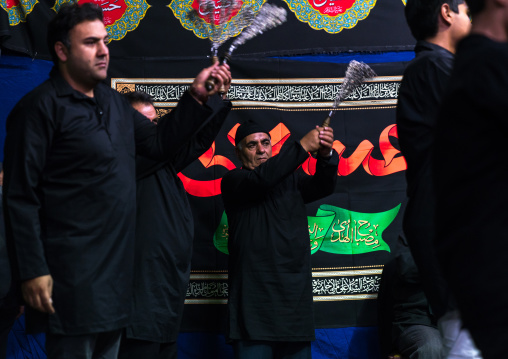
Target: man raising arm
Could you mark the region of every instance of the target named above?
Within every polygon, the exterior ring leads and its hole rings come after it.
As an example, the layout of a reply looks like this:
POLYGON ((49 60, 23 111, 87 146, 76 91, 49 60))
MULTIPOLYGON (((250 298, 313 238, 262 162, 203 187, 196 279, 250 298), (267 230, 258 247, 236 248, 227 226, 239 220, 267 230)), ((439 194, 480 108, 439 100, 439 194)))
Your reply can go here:
POLYGON ((109 63, 108 34, 104 26, 101 8, 91 3, 63 5, 48 27, 48 43, 55 65, 48 80, 26 95, 15 107, 7 119, 7 135, 5 143, 5 185, 4 192, 7 240, 15 248, 13 262, 18 271, 14 275, 22 284, 23 295, 29 306, 26 310, 27 329, 31 331, 47 330, 46 347, 48 358, 116 358, 121 330, 129 323, 133 273, 135 209, 135 153, 162 161, 170 158, 214 111, 206 105, 208 97, 216 93, 221 85, 231 80, 228 67, 212 66, 202 71, 171 113, 164 125, 156 126, 132 108, 123 96, 100 82, 106 78, 109 63), (208 93, 204 90, 204 83, 210 75, 217 77, 218 86, 208 93))
POLYGON ((337 175, 338 155, 331 150, 333 142, 333 130, 329 127, 313 129, 299 141, 288 141, 277 156, 272 157, 272 147, 269 133, 256 123, 246 122, 238 128, 235 139, 237 155, 244 167, 227 172, 222 181, 222 194, 229 225, 229 331, 228 336, 233 342, 235 357, 239 359, 258 358, 284 358, 291 359, 311 357, 310 341, 314 339, 309 231, 305 203, 320 199, 333 192, 337 175), (295 172, 313 151, 318 151, 318 155, 315 176, 309 176, 295 172))

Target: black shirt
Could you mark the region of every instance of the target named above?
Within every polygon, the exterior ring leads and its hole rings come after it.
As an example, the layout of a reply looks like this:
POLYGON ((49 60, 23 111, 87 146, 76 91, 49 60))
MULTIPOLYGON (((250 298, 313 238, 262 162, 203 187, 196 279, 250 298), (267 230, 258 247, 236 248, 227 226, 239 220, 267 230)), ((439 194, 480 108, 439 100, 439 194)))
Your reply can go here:
POLYGON ((283 341, 309 341, 314 339, 314 328, 312 286, 310 254, 310 241, 305 203, 320 199, 333 192, 337 175, 338 157, 335 152, 330 161, 318 157, 316 173, 311 177, 294 171, 309 157, 298 141, 291 141, 285 144, 281 152, 253 170, 236 169, 229 172, 223 177, 221 188, 229 226, 229 299, 228 303, 229 317, 229 339, 283 341))
POLYGON ((402 152, 407 162, 406 176, 408 187, 408 196, 412 197, 421 185, 425 185, 431 177, 432 148, 434 139, 434 131, 437 121, 437 115, 444 91, 447 84, 453 67, 454 55, 447 50, 437 45, 420 40, 415 47, 416 58, 410 62, 405 70, 399 91, 397 111, 397 129, 402 152))
POLYGON ((157 127, 131 107, 124 96, 103 84, 96 85, 93 99, 73 89, 54 69, 49 79, 21 99, 7 119, 7 135, 5 143, 5 163, 4 196, 6 212, 7 239, 15 248, 16 275, 21 281, 51 273, 54 280, 52 300, 56 313, 48 316, 37 315, 27 312, 27 326, 36 330, 35 325, 48 322, 51 333, 74 335, 114 330, 126 326, 129 318, 132 287, 135 211, 135 152, 161 160, 170 157, 195 130, 195 126, 181 126, 185 118, 206 118, 212 110, 201 106, 188 94, 184 95, 176 108, 168 116, 174 120, 157 127))
MULTIPOLYGON (((506 237, 501 229, 507 218, 506 205, 508 198, 508 187, 505 182, 508 177, 508 168, 506 139, 508 132, 508 44, 496 42, 481 35, 470 35, 459 44, 455 68, 439 116, 439 125, 436 130, 435 177, 438 194, 438 248, 444 263, 456 258, 457 253, 465 253, 488 257, 497 258, 504 264, 506 253, 497 246, 506 242, 506 237)), ((474 258, 463 257, 465 261, 474 258)))
POLYGON ((508 237, 504 229, 508 215, 507 207, 508 199, 508 148, 506 143, 508 136, 508 42, 497 42, 478 34, 472 34, 459 43, 454 70, 440 111, 438 125, 436 129, 435 177, 437 192, 437 249, 443 269, 456 296, 464 324, 470 331, 475 342, 485 358, 501 358, 506 356, 506 341, 508 329, 508 291, 506 287, 507 270, 506 265, 508 237))
MULTIPOLYGON (((408 201, 403 220, 404 234, 401 238, 406 238, 419 271, 422 280, 421 284, 425 294, 410 293, 401 287, 400 291, 406 291, 406 294, 398 293, 399 300, 406 295, 408 300, 424 303, 426 295, 434 313, 438 318, 449 309, 448 290, 441 273, 434 249, 435 231, 435 215, 436 197, 432 179, 432 168, 434 134, 440 103, 451 73, 454 59, 453 54, 440 46, 420 40, 415 47, 416 56, 405 69, 399 93, 397 111, 397 129, 401 151, 407 162, 406 176, 408 201)), ((408 277, 408 287, 416 290, 417 286, 411 285, 412 280, 408 277)), ((414 318, 408 318, 409 322, 415 322, 414 318)), ((410 259, 410 253, 405 256, 410 259)), ((408 266, 407 273, 411 272, 408 266)), ((402 285, 402 280, 397 283, 402 285)))

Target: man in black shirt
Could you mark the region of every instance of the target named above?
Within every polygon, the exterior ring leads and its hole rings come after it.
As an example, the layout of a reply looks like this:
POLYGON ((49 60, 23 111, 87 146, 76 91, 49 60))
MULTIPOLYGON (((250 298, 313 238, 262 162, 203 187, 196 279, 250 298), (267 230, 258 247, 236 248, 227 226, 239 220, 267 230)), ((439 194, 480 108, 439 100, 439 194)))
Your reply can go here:
POLYGON ((279 154, 273 158, 270 136, 260 125, 249 121, 239 127, 235 135, 236 152, 244 167, 229 172, 223 177, 221 186, 224 204, 229 224, 229 297, 228 301, 229 321, 228 339, 232 340, 236 359, 260 359, 267 358, 304 359, 311 358, 311 341, 315 338, 312 302, 312 286, 308 224, 305 203, 318 200, 332 193, 335 187, 338 168, 338 155, 331 150, 333 142, 333 130, 327 127, 313 129, 300 140, 286 142, 279 154), (308 158, 308 152, 318 151, 316 173, 311 177, 294 171, 308 158))
MULTIPOLYGON (((189 278, 192 254, 194 230, 193 216, 185 190, 177 174, 201 155, 211 146, 231 108, 230 102, 216 95, 208 101, 215 111, 211 117, 183 147, 177 151, 170 161, 157 162, 140 155, 136 157, 137 196, 134 292, 131 323, 127 327, 121 341, 119 359, 173 359, 177 357, 177 340, 189 278)), ((138 111, 154 122, 158 119, 151 97, 145 93, 137 91, 125 94, 129 101, 138 111)), ((162 118, 158 125, 162 125, 166 118, 162 118)), ((225 89, 226 94, 229 85, 225 89)))
POLYGON ((436 129, 435 164, 435 177, 437 193, 437 250, 445 277, 454 293, 464 322, 486 359, 507 357, 506 340, 508 336, 508 291, 505 284, 508 273, 506 265, 508 238, 503 228, 507 218, 508 187, 505 182, 508 175, 508 152, 506 144, 508 131, 508 0, 467 0, 472 17, 472 33, 459 43, 453 71, 442 104, 436 129))
MULTIPOLYGON (((455 50, 458 42, 468 34, 471 25, 465 0, 408 0, 405 9, 406 19, 413 35, 418 41, 415 48, 416 57, 406 68, 399 92, 397 112, 397 127, 401 150, 407 162, 407 169, 406 173, 408 202, 404 215, 403 225, 404 235, 399 243, 401 254, 406 259, 397 261, 398 276, 393 289, 397 316, 394 323, 396 328, 406 328, 398 337, 398 349, 401 354, 409 356, 416 349, 414 356, 427 357, 423 352, 423 346, 429 344, 430 340, 423 338, 423 333, 432 333, 428 326, 438 322, 443 335, 444 356, 454 357, 463 350, 468 350, 473 344, 464 347, 463 342, 471 342, 467 332, 460 332, 460 318, 440 269, 434 248, 435 234, 435 190, 432 184, 432 159, 434 134, 439 106, 452 70, 455 50), (420 286, 423 292, 416 292, 415 277, 421 279, 420 286), (417 268, 411 262, 411 255, 403 247, 409 245, 417 268), (430 312, 417 306, 426 304, 427 300, 430 305, 430 312), (418 318, 421 313, 429 312, 430 318, 418 318), (419 340, 415 330, 422 331, 421 343, 417 344, 419 340), (415 327, 410 324, 421 322, 424 326, 415 327), (404 302, 404 297, 413 304, 404 302)), ((430 357, 436 356, 430 352, 430 357)))
POLYGON ((92 3, 74 4, 63 5, 48 27, 48 43, 55 65, 48 80, 21 99, 7 118, 7 134, 5 142, 4 193, 7 239, 15 254, 13 258, 16 278, 20 281, 23 298, 28 305, 26 311, 27 329, 33 331, 47 330, 46 349, 48 358, 116 358, 122 329, 129 323, 132 293, 136 194, 135 189, 135 154, 141 154, 159 161, 169 160, 213 111, 205 103, 223 84, 231 81, 228 67, 215 65, 202 71, 163 124, 156 126, 130 106, 125 97, 101 82, 106 78, 109 63, 108 36, 100 7, 92 3), (209 94, 205 89, 205 81, 210 75, 218 78, 218 84, 209 94))

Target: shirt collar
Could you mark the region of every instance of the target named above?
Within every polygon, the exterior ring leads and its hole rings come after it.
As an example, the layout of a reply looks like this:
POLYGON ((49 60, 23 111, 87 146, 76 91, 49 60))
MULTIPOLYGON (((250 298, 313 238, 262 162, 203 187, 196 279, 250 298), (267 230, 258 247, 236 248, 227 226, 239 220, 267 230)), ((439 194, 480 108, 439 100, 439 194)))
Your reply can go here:
MULTIPOLYGON (((50 78, 54 85, 56 92, 57 96, 61 97, 66 96, 72 96, 79 99, 90 99, 89 97, 82 93, 72 88, 69 83, 65 80, 58 69, 59 68, 55 65, 52 69, 50 73, 50 78)), ((94 89, 94 97, 102 96, 100 95, 104 93, 100 90, 100 86, 96 86, 94 89)))
POLYGON ((418 54, 421 52, 428 51, 434 51, 442 53, 444 56, 449 57, 454 57, 454 54, 446 49, 438 45, 437 45, 423 40, 419 40, 421 41, 418 41, 415 47, 415 53, 418 54))

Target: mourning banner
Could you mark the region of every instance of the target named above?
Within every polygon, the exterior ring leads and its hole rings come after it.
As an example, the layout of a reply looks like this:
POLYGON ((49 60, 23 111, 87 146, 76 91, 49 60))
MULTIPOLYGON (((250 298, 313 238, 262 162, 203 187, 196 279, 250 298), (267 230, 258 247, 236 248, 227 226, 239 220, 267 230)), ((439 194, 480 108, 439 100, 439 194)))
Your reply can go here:
MULTIPOLYGON (((256 55, 271 56, 298 54, 336 53, 343 51, 387 51, 410 50, 415 44, 404 19, 404 0, 274 0, 270 2, 287 10, 287 22, 282 25, 254 38, 238 48, 235 52, 236 56, 256 55)), ((93 2, 103 7, 104 21, 111 39, 110 48, 113 55, 123 57, 203 57, 210 54, 210 16, 201 10, 202 21, 191 21, 187 15, 191 9, 200 9, 198 0, 79 0, 78 3, 93 2)), ((46 43, 46 29, 48 21, 67 0, 0 0, 0 43, 2 47, 43 59, 49 59, 46 43)), ((241 6, 241 10, 232 14, 226 25, 231 36, 237 36, 243 28, 234 27, 235 16, 241 16, 243 10, 248 6, 258 12, 266 0, 215 0, 216 11, 233 5, 241 6)), ((228 45, 227 41, 218 52, 223 53, 228 45)))
MULTIPOLYGON (((309 235, 309 249, 312 253, 313 285, 316 325, 321 328, 330 327, 376 325, 376 301, 383 264, 391 257, 401 226, 402 215, 405 205, 405 160, 399 151, 395 121, 395 109, 403 63, 371 64, 378 76, 366 82, 343 102, 332 118, 335 140, 333 148, 340 154, 337 185, 333 194, 307 206, 309 235)), ((220 180, 227 171, 242 166, 234 154, 234 139, 238 125, 248 119, 254 119, 270 129, 274 155, 278 154, 285 142, 291 139, 298 139, 323 121, 340 89, 347 64, 313 63, 274 59, 238 60, 231 63, 234 81, 228 95, 234 106, 215 142, 206 153, 179 174, 188 194, 195 218, 195 234, 191 276, 186 298, 185 314, 182 330, 224 330, 227 296, 228 227, 220 192, 220 180)), ((111 76, 111 86, 121 92, 141 90, 153 96, 159 114, 172 110, 203 64, 203 60, 189 61, 155 61, 141 63, 125 60, 115 67, 115 74, 131 74, 123 77, 111 76)), ((315 159, 310 156, 298 170, 310 176, 315 172, 315 159)))

